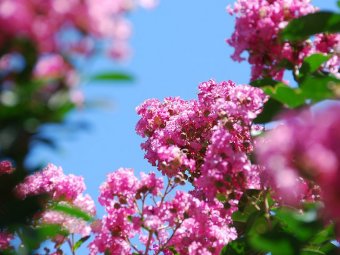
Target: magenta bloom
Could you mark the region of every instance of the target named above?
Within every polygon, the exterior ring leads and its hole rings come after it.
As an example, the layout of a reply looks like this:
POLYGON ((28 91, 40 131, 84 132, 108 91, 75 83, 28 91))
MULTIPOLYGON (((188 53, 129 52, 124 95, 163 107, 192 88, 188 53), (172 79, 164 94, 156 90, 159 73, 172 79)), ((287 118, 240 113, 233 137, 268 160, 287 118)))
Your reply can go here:
MULTIPOLYGON (((24 198, 28 196, 44 194, 48 196, 49 202, 52 202, 67 206, 72 206, 80 209, 84 212, 91 216, 95 216, 96 212, 94 201, 92 199, 89 195, 84 195, 83 192, 86 188, 82 177, 73 175, 65 175, 61 167, 57 167, 52 164, 50 164, 41 171, 27 177, 16 188, 16 192, 20 198, 24 198)), ((55 224, 59 224, 71 234, 79 234, 83 236, 89 236, 91 229, 88 223, 82 219, 74 217, 52 209, 48 207, 39 215, 39 223, 55 224)))
POLYGON ((10 247, 10 243, 14 237, 12 234, 2 231, 0 231, 0 251, 3 250, 9 249, 10 247))
POLYGON ((82 177, 69 174, 71 175, 65 176, 61 167, 57 167, 53 164, 49 164, 48 166, 41 171, 27 177, 22 184, 17 185, 17 192, 21 197, 25 197, 31 195, 35 195, 47 193, 50 194, 53 199, 64 199, 72 201, 85 190, 85 185, 82 177))
POLYGON ((321 53, 334 54, 334 58, 325 65, 325 69, 335 74, 339 72, 334 67, 339 68, 339 61, 336 52, 336 48, 339 47, 339 36, 333 35, 320 35, 323 39, 317 39, 314 41, 302 41, 294 45, 287 42, 281 43, 278 37, 279 32, 293 19, 315 12, 317 10, 310 2, 310 0, 239 0, 235 3, 233 8, 228 7, 229 14, 236 16, 236 21, 235 30, 231 37, 226 41, 230 46, 234 47, 235 51, 232 57, 235 61, 243 61, 245 58, 241 56, 244 51, 248 53, 248 61, 252 67, 252 80, 259 79, 265 77, 271 77, 277 80, 282 80, 284 69, 280 66, 283 61, 288 61, 297 66, 301 65, 304 58, 314 53, 321 53))
POLYGON ((130 24, 126 17, 127 12, 139 5, 148 8, 155 6, 156 0, 142 0, 138 1, 120 0, 111 1, 111 0, 50 0, 2 0, 0 3, 0 31, 2 36, 0 39, 0 48, 4 46, 7 40, 19 38, 24 38, 28 39, 37 45, 39 52, 44 53, 60 53, 64 51, 75 51, 79 53, 89 54, 92 50, 92 44, 88 41, 99 38, 105 38, 110 40, 111 50, 117 54, 109 54, 116 58, 125 57, 127 53, 127 41, 131 33, 131 29, 130 24), (66 29, 72 29, 78 32, 79 38, 73 42, 63 43, 57 40, 57 35, 66 29))
POLYGON ((339 224, 340 202, 339 198, 340 188, 340 134, 338 131, 340 127, 340 119, 339 115, 340 107, 337 105, 321 109, 313 113, 306 111, 301 113, 284 119, 284 123, 270 132, 262 139, 258 143, 256 152, 259 160, 266 168, 264 179, 285 202, 292 203, 298 203, 305 200, 313 200, 318 198, 318 192, 321 192, 321 197, 325 204, 325 212, 339 224), (320 190, 315 185, 319 186, 320 190))
POLYGON ((237 236, 236 230, 230 227, 231 218, 220 212, 223 211, 223 206, 221 203, 209 204, 196 198, 191 195, 184 192, 177 192, 174 199, 166 204, 166 205, 171 213, 170 215, 181 222, 180 226, 170 243, 172 244, 179 253, 184 255, 197 254, 204 254, 211 255, 220 253, 224 245, 235 239, 237 236))
POLYGON ((188 193, 177 191, 174 198, 170 199, 167 196, 170 190, 178 186, 172 179, 163 191, 163 181, 154 174, 141 174, 140 180, 134 177, 132 169, 121 168, 108 175, 108 179, 101 187, 100 202, 105 208, 107 214, 100 220, 94 223, 92 229, 96 237, 89 246, 92 255, 107 251, 111 254, 131 254, 135 252, 145 254, 171 254, 171 247, 183 255, 196 254, 218 255, 225 244, 236 238, 236 232, 234 228, 230 227, 231 221, 230 215, 226 214, 222 203, 217 201, 209 203, 202 201, 188 193), (142 246, 134 246, 132 240, 136 240, 137 235, 142 246))
POLYGON ((199 84, 198 100, 185 101, 179 98, 167 98, 162 102, 156 99, 149 99, 137 108, 137 112, 141 117, 136 127, 136 132, 147 140, 141 146, 146 152, 145 157, 164 174, 170 177, 179 176, 192 182, 200 194, 204 193, 206 198, 213 200, 218 193, 237 200, 246 188, 259 188, 259 180, 258 167, 252 165, 248 159, 247 154, 253 151, 253 144, 251 134, 252 122, 261 111, 267 98, 261 89, 256 88, 246 85, 237 85, 231 81, 219 83, 212 80, 199 84))
POLYGON ((14 170, 14 169, 11 162, 7 160, 3 160, 5 161, 0 161, 0 175, 5 174, 11 174, 14 170))

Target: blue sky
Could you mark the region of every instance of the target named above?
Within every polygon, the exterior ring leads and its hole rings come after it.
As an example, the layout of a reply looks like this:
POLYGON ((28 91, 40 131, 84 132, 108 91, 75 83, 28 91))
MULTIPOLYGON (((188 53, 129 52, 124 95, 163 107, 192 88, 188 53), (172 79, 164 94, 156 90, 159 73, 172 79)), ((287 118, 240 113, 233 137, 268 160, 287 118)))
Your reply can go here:
MULTIPOLYGON (((90 129, 80 131, 64 130, 51 127, 44 128, 46 133, 56 138, 60 147, 56 152, 44 147, 36 147, 30 158, 30 162, 50 162, 63 167, 65 173, 71 173, 84 176, 87 187, 87 191, 96 201, 99 193, 98 188, 105 179, 107 174, 121 167, 134 168, 136 173, 141 172, 157 171, 144 158, 144 153, 140 148, 141 138, 136 135, 135 128, 138 118, 135 112, 135 107, 148 98, 157 98, 162 99, 167 96, 179 96, 185 99, 196 98, 197 87, 200 82, 213 78, 218 81, 227 80, 232 80, 240 84, 249 82, 250 70, 248 63, 235 63, 229 58, 233 50, 224 41, 232 34, 235 20, 226 13, 225 7, 234 1, 181 0, 161 1, 159 6, 152 11, 139 10, 130 14, 134 29, 131 44, 133 54, 130 60, 119 65, 108 60, 100 58, 84 67, 85 73, 94 73, 109 70, 124 70, 134 75, 136 79, 132 84, 120 83, 115 84, 105 83, 88 84, 82 88, 88 102, 105 101, 105 105, 87 108, 72 112, 68 118, 67 122, 84 121, 90 125, 90 129)), ((318 0, 313 3, 322 8, 335 8, 335 0, 318 0)))

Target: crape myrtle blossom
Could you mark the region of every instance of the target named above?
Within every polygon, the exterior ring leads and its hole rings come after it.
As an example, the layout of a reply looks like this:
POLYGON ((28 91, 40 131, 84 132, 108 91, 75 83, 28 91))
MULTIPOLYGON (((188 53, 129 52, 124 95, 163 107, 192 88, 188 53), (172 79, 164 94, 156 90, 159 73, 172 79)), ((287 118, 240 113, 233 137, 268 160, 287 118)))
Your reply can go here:
POLYGON ((235 61, 243 61, 242 52, 249 52, 248 61, 252 67, 252 80, 259 79, 265 77, 271 77, 278 80, 282 80, 284 71, 283 62, 288 61, 295 65, 299 66, 302 62, 304 58, 314 53, 323 53, 335 55, 325 65, 325 69, 335 74, 338 74, 339 62, 339 53, 336 49, 339 45, 339 35, 317 35, 314 41, 308 40, 295 43, 281 42, 278 37, 279 32, 293 19, 315 12, 318 9, 312 5, 309 0, 243 0, 238 0, 233 7, 228 6, 228 12, 232 15, 236 15, 236 21, 235 30, 231 37, 226 42, 236 49, 232 57, 235 61))
POLYGON ((0 0, 0 74, 1 78, 0 95, 0 105, 14 106, 24 101, 21 97, 16 96, 21 94, 22 87, 28 83, 32 88, 32 99, 35 103, 29 109, 33 112, 40 107, 53 113, 61 109, 70 109, 75 106, 83 106, 84 96, 75 85, 79 83, 74 60, 81 56, 87 58, 97 53, 99 48, 103 49, 109 57, 116 59, 126 58, 130 52, 128 42, 131 32, 131 25, 127 17, 128 13, 139 6, 146 8, 153 8, 158 0, 15 0, 0 0))
POLYGON ((116 52, 110 56, 117 57, 123 57, 126 53, 126 43, 131 33, 131 29, 130 24, 126 17, 127 13, 138 5, 148 8, 153 7, 157 1, 151 0, 143 0, 139 1, 135 0, 117 0, 113 1, 109 0, 37 0, 0 0, 0 29, 1 33, 0 42, 0 48, 5 47, 9 41, 21 39, 27 39, 37 45, 39 53, 59 53, 66 50, 83 48, 82 52, 89 53, 92 49, 84 49, 84 46, 92 45, 86 42, 90 38, 94 39, 99 38, 105 38, 110 40, 111 52, 116 52), (72 29, 78 32, 79 38, 74 42, 70 42, 66 45, 57 40, 57 35, 66 29, 72 29))
POLYGON ((147 140, 141 146, 146 152, 145 157, 164 174, 170 177, 181 175, 194 184, 195 188, 209 200, 213 200, 217 193, 221 193, 229 198, 238 199, 244 190, 250 188, 259 188, 259 168, 252 165, 248 159, 248 155, 253 149, 251 133, 253 119, 260 113, 267 98, 262 90, 246 85, 237 85, 231 81, 218 83, 211 80, 199 84, 198 100, 192 100, 186 101, 179 98, 167 98, 162 102, 156 99, 147 100, 137 108, 137 112, 141 117, 136 127, 136 132, 147 140))
POLYGON ((257 153, 259 162, 266 167, 266 180, 284 201, 291 203, 294 198, 296 203, 300 200, 313 200, 318 199, 318 191, 325 204, 325 213, 336 222, 339 228, 340 221, 339 217, 340 207, 339 199, 340 163, 340 136, 338 131, 340 126, 339 105, 332 105, 313 112, 307 111, 302 112, 293 116, 286 117, 283 124, 271 131, 262 139, 258 142, 257 153), (319 189, 314 184, 314 183, 320 187, 319 189))
MULTIPOLYGON (((89 215, 94 216, 96 213, 94 201, 92 199, 88 194, 84 195, 85 185, 82 177, 73 175, 65 175, 61 167, 58 167, 50 163, 46 168, 27 177, 16 188, 16 192, 20 198, 24 198, 28 196, 44 194, 48 196, 49 202, 58 203, 62 205, 72 206, 80 209, 89 215)), ((91 229, 88 223, 82 219, 73 217, 49 208, 47 203, 47 208, 38 216, 38 224, 42 223, 53 224, 58 224, 60 225, 71 234, 79 234, 83 236, 87 236, 90 235, 91 229)))
POLYGON ((47 193, 54 199, 59 200, 57 199, 72 201, 85 190, 85 185, 82 177, 73 175, 64 175, 62 168, 56 166, 50 163, 46 168, 27 177, 26 178, 23 183, 22 183, 17 186, 17 192, 19 196, 24 197, 31 195, 36 195, 40 194, 47 193))
POLYGON ((11 162, 7 160, 2 160, 4 161, 0 161, 0 176, 4 174, 10 174, 14 171, 14 167, 13 167, 11 162))
POLYGON ((50 54, 39 57, 33 71, 33 77, 35 81, 44 83, 44 85, 37 91, 35 100, 38 101, 45 102, 53 108, 54 102, 58 96, 67 100, 78 106, 83 106, 84 97, 82 92, 77 85, 79 81, 79 78, 73 66, 64 59, 61 55, 55 54, 50 54))
POLYGON ((182 254, 219 254, 223 246, 230 241, 236 238, 236 231, 229 226, 231 222, 230 217, 220 213, 224 206, 217 201, 214 206, 198 199, 185 192, 177 191, 173 199, 166 198, 177 185, 173 180, 168 179, 168 183, 164 189, 163 179, 156 177, 154 173, 146 174, 142 173, 140 180, 135 177, 132 169, 122 168, 108 175, 107 181, 100 188, 101 192, 99 198, 100 203, 104 206, 107 214, 100 220, 94 223, 92 227, 95 237, 89 246, 92 255, 104 252, 111 254, 132 254, 133 252, 141 254, 171 254, 173 249, 182 254), (134 246, 130 240, 138 236, 143 248, 134 246))
POLYGON ((337 77, 338 78, 340 78, 339 70, 340 68, 340 35, 339 33, 337 34, 320 34, 315 36, 314 43, 317 52, 323 53, 326 54, 332 54, 331 58, 324 64, 324 70, 331 73, 337 77))
POLYGON ((15 237, 13 235, 4 231, 0 231, 0 251, 7 250, 5 249, 9 249, 11 248, 10 244, 11 240, 15 237))

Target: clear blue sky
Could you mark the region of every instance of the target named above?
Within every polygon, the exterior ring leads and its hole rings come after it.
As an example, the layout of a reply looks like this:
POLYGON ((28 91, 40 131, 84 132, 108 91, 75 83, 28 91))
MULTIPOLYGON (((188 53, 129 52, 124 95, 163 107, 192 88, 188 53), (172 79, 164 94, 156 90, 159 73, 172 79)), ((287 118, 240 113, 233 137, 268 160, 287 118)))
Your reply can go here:
MULTIPOLYGON (((233 50, 224 41, 232 34, 235 20, 226 13, 225 7, 234 1, 182 0, 161 0, 159 6, 152 11, 140 10, 130 14, 134 29, 131 44, 133 51, 132 57, 128 62, 118 65, 104 59, 98 60, 85 67, 86 73, 93 73, 106 70, 124 70, 136 76, 136 81, 130 84, 91 84, 83 87, 87 101, 107 100, 111 106, 84 109, 71 113, 68 122, 85 121, 90 124, 90 129, 76 132, 51 128, 47 128, 46 132, 57 139, 59 146, 59 151, 52 151, 45 147, 36 148, 29 161, 42 162, 50 162, 63 167, 65 173, 71 173, 84 176, 87 187, 87 192, 97 201, 99 185, 105 180, 108 173, 122 167, 134 168, 136 172, 143 171, 155 171, 144 158, 144 153, 140 148, 141 138, 135 134, 135 125, 138 120, 135 107, 148 98, 157 98, 162 99, 167 96, 179 96, 186 99, 196 98, 197 87, 200 82, 213 78, 219 81, 231 79, 237 83, 248 83, 251 71, 247 63, 236 63, 231 61, 230 56, 233 50)), ((315 0, 314 4, 322 8, 335 8, 335 0, 315 0)))

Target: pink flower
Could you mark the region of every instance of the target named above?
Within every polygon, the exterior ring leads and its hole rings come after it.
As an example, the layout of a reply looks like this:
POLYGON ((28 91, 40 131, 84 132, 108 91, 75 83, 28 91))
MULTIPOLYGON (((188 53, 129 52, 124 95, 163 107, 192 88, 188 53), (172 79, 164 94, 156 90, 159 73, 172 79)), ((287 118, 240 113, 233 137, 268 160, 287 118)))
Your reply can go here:
POLYGON ((11 234, 7 232, 1 231, 0 232, 0 251, 3 250, 9 249, 10 247, 10 243, 14 238, 15 237, 11 234))
POLYGON ((0 31, 4 35, 0 41, 0 48, 5 45, 6 40, 9 41, 19 37, 24 37, 36 44, 40 53, 61 53, 66 49, 72 49, 72 47, 68 47, 67 43, 60 41, 56 35, 61 33, 64 29, 72 29, 79 32, 79 35, 84 34, 85 36, 79 36, 79 43, 86 37, 97 38, 105 38, 110 40, 112 44, 118 44, 123 45, 119 48, 127 48, 127 40, 130 36, 131 32, 131 27, 126 16, 127 12, 138 6, 149 8, 155 6, 156 0, 143 0, 139 1, 119 0, 115 1, 105 0, 96 1, 92 0, 80 1, 82 0, 72 0, 68 1, 62 0, 33 0, 35 1, 19 0, 14 1, 4 0, 0 4, 0 31))
POLYGON ((210 255, 213 254, 220 254, 222 247, 237 237, 236 230, 230 227, 230 217, 221 214, 222 204, 218 202, 214 204, 209 204, 194 197, 189 194, 182 192, 177 192, 175 198, 167 204, 172 217, 180 217, 172 223, 180 226, 171 240, 170 244, 173 245, 176 251, 183 255, 190 254, 200 254, 199 251, 210 255))
POLYGON ((61 78, 70 71, 70 67, 59 54, 53 54, 51 55, 45 56, 40 58, 35 67, 34 74, 36 78, 41 79, 56 79, 61 78))
POLYGON ((339 200, 340 162, 339 163, 340 154, 339 145, 340 141, 340 137, 337 131, 340 125, 339 111, 340 107, 337 105, 329 107, 326 107, 313 113, 306 111, 286 118, 283 124, 271 131, 262 139, 258 142, 257 149, 258 160, 266 167, 264 174, 264 181, 274 189, 278 196, 282 198, 284 202, 293 203, 297 204, 302 201, 319 199, 320 194, 325 204, 325 210, 329 216, 334 218, 338 224, 340 221, 338 216, 340 211, 339 200))
MULTIPOLYGON (((62 168, 56 166, 50 163, 46 168, 27 177, 16 188, 16 193, 22 198, 33 195, 40 195, 42 194, 47 195, 50 203, 74 207, 79 209, 91 216, 95 216, 96 212, 94 201, 92 199, 89 195, 83 195, 82 193, 85 189, 85 185, 82 177, 73 175, 64 175, 62 168)), ((83 236, 87 236, 91 233, 91 228, 88 223, 84 220, 53 209, 47 203, 46 207, 39 217, 39 223, 58 224, 68 231, 71 234, 79 234, 83 236)))
POLYGON ((160 193, 163 188, 163 181, 161 178, 157 178, 155 173, 148 173, 150 174, 141 173, 141 180, 139 186, 139 190, 146 190, 151 193, 151 194, 156 196, 157 195, 160 193))
POLYGON ((107 207, 113 204, 111 203, 115 198, 119 200, 121 197, 125 202, 122 204, 130 203, 133 201, 135 193, 138 188, 138 180, 134 175, 132 169, 127 169, 121 168, 116 171, 108 175, 108 180, 100 186, 100 192, 99 201, 102 205, 107 207))
POLYGON ((85 190, 85 185, 82 177, 76 176, 71 174, 67 176, 63 174, 62 168, 59 168, 52 164, 50 164, 40 172, 37 172, 32 175, 28 176, 22 183, 18 185, 16 189, 19 196, 24 197, 31 195, 37 195, 47 193, 51 195, 53 199, 64 199, 72 201, 81 193, 85 190))
MULTIPOLYGON (((252 67, 252 80, 254 80, 266 77, 271 77, 277 80, 283 80, 284 69, 281 65, 283 61, 288 61, 297 66, 301 65, 305 57, 317 52, 334 54, 330 49, 335 47, 339 42, 333 39, 338 35, 319 35, 314 42, 310 41, 303 41, 293 44, 286 42, 280 42, 278 35, 281 30, 293 19, 315 12, 317 9, 311 4, 309 0, 279 0, 275 1, 263 0, 239 0, 235 3, 233 8, 228 7, 228 12, 236 17, 235 31, 227 41, 230 46, 234 47, 235 51, 232 57, 235 61, 242 61, 246 59, 240 55, 244 52, 248 52, 248 61, 252 67), (331 38, 325 43, 320 41, 318 37, 325 38, 331 38)), ((339 62, 337 66, 339 69, 339 62)))
MULTIPOLYGON (((235 139, 231 133, 222 127, 218 127, 214 132, 211 139, 211 143, 208 147, 205 157, 205 161, 201 170, 201 176, 195 181, 195 186, 205 193, 206 197, 212 200, 216 197, 216 194, 222 194, 226 196, 228 200, 232 200, 228 202, 237 206, 237 202, 235 203, 232 201, 237 201, 242 196, 244 190, 252 188, 260 189, 260 182, 258 168, 251 165, 246 153, 241 150, 235 152, 235 146, 237 149, 237 141, 232 141, 235 139)), ((234 212, 237 208, 235 207, 230 209, 234 212)))
POLYGON ((150 99, 146 101, 137 108, 137 112, 141 117, 136 127, 136 132, 147 140, 141 146, 146 152, 145 157, 164 174, 170 177, 181 175, 181 178, 187 179, 208 198, 213 199, 219 193, 238 199, 246 188, 259 188, 259 168, 251 164, 247 158, 247 154, 253 151, 251 132, 253 119, 260 113, 267 98, 262 90, 246 85, 237 85, 231 81, 219 83, 211 80, 199 84, 198 100, 185 101, 179 98, 167 98, 162 102, 155 99, 150 99))
POLYGON ((87 222, 82 219, 74 217, 71 216, 63 213, 51 210, 47 210, 49 211, 46 211, 42 214, 40 219, 41 223, 52 224, 57 224, 67 230, 69 234, 80 234, 82 237, 89 236, 91 232, 91 228, 88 224, 87 222))
POLYGON ((143 174, 140 181, 133 176, 132 169, 121 169, 108 175, 108 179, 102 186, 101 193, 99 199, 104 206, 107 213, 100 222, 96 222, 93 228, 95 239, 90 243, 89 247, 92 255, 107 251, 113 254, 130 254, 134 252, 150 254, 151 252, 169 254, 171 246, 184 255, 188 254, 198 246, 197 251, 205 250, 210 254, 218 255, 223 246, 236 237, 236 230, 230 227, 231 221, 230 215, 225 214, 223 204, 217 201, 209 203, 202 201, 190 194, 178 191, 173 199, 169 200, 166 197, 171 189, 175 188, 177 184, 172 179, 162 194, 163 183, 161 179, 156 178, 154 174, 143 174), (138 234, 142 247, 137 248, 131 244, 138 234))
POLYGON ((2 161, 0 161, 0 175, 5 174, 11 174, 15 169, 13 167, 11 162, 6 160, 2 161))

